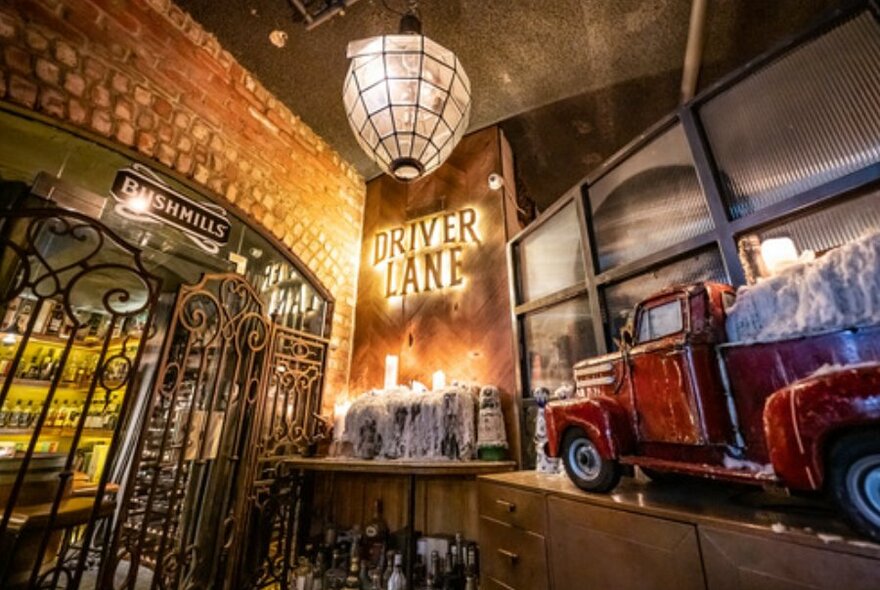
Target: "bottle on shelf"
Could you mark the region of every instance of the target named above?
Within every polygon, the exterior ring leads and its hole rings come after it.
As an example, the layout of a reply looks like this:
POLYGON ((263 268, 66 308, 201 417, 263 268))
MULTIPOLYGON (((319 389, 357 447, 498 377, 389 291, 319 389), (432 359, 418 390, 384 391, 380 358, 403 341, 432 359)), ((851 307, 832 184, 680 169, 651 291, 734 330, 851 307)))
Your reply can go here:
POLYGON ((6 310, 2 322, 0 325, 0 330, 6 331, 14 327, 16 317, 19 307, 19 298, 15 298, 6 306, 6 310))
POLYGON ((30 319, 33 313, 35 305, 33 301, 25 299, 20 304, 18 313, 15 320, 15 329, 20 334, 24 334, 27 330, 30 319))
POLYGON ((307 556, 303 555, 298 558, 298 564, 294 571, 294 586, 295 590, 312 590, 314 573, 307 556))
POLYGON ((402 554, 395 552, 394 559, 393 571, 386 585, 386 590, 406 590, 406 580, 402 570, 402 554))
POLYGON ((60 407, 56 415, 54 420, 51 425, 60 428, 66 425, 67 418, 70 410, 67 402, 62 400, 60 407))
POLYGON ((33 404, 33 400, 29 400, 24 410, 23 415, 19 422, 21 428, 31 428, 35 424, 38 413, 33 404))
POLYGON ((387 550, 385 556, 385 570, 383 571, 382 578, 383 586, 387 586, 388 581, 393 573, 393 569, 394 559, 395 552, 391 550, 387 550))
POLYGON ((114 430, 118 421, 118 407, 116 399, 116 396, 111 396, 110 401, 105 406, 101 417, 100 426, 98 427, 108 430, 114 430))
POLYGON ((324 586, 326 590, 341 588, 345 581, 346 577, 346 571, 344 568, 344 557, 338 549, 333 549, 330 567, 326 572, 324 578, 324 586))
POLYGON ((58 399, 54 399, 46 418, 45 425, 47 427, 54 427, 57 417, 60 408, 58 399))
POLYGON ((59 303, 53 303, 53 307, 47 323, 45 327, 45 332, 47 335, 58 336, 64 324, 65 315, 63 305, 59 303))
POLYGON ((311 590, 324 590, 324 584, 325 566, 324 553, 319 549, 316 554, 311 590))
MULTIPOLYGON (((346 590, 361 590, 360 567, 360 558, 353 554, 351 558, 348 574, 345 579, 343 587, 346 590)), ((355 543, 351 546, 355 547, 355 543)))
POLYGON ((368 558, 371 564, 377 564, 384 552, 387 540, 388 530, 388 526, 383 515, 383 504, 381 499, 376 499, 374 503, 373 515, 364 528, 364 542, 368 558))
POLYGON ((8 416, 7 421, 7 427, 12 428, 20 428, 20 422, 24 413, 24 409, 20 398, 13 403, 11 412, 8 416))
POLYGON ((427 577, 428 579, 427 588, 433 590, 441 588, 442 581, 441 562, 438 550, 431 551, 429 569, 427 577))
POLYGON ((453 546, 450 546, 446 557, 443 580, 443 590, 462 590, 464 579, 457 570, 456 563, 456 554, 453 550, 453 546))
POLYGON ((55 350, 50 348, 47 353, 43 358, 40 364, 39 375, 40 380, 48 381, 53 377, 57 364, 57 362, 54 356, 55 350))
POLYGON ((368 587, 369 590, 386 590, 382 585, 382 577, 381 573, 378 569, 374 569, 370 577, 370 584, 368 587))

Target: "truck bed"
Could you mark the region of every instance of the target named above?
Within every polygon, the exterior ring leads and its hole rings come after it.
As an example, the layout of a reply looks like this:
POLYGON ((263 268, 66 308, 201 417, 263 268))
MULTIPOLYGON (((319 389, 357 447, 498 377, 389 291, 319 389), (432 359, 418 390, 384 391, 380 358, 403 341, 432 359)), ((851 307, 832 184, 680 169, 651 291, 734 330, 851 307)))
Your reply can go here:
POLYGON ((718 347, 719 362, 725 378, 725 385, 733 398, 743 436, 753 459, 764 463, 768 462, 767 452, 762 429, 762 414, 766 398, 776 391, 796 381, 808 377, 824 367, 843 366, 871 362, 880 362, 880 325, 812 334, 788 339, 770 341, 726 343, 718 347))

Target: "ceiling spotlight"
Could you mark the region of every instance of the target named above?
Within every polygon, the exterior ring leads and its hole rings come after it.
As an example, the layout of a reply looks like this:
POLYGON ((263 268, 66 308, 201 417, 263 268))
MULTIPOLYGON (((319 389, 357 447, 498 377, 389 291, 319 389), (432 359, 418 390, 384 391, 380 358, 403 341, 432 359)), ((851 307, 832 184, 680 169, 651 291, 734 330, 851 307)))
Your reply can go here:
POLYGON ((347 55, 351 62, 344 85, 343 98, 348 120, 359 144, 383 171, 402 181, 411 181, 430 173, 441 165, 449 156, 467 128, 470 114, 471 97, 469 80, 455 54, 421 34, 421 26, 416 3, 410 2, 409 9, 402 16, 399 34, 379 36, 351 42, 348 47, 347 55))
POLYGON ((502 176, 496 173, 491 173, 488 177, 488 185, 491 190, 498 190, 504 186, 504 180, 502 176))

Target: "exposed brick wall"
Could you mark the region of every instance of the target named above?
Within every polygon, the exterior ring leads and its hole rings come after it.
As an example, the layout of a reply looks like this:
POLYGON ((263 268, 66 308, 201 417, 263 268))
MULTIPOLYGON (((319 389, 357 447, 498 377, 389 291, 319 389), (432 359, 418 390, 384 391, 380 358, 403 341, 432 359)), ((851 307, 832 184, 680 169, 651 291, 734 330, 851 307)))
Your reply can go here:
POLYGON ((362 178, 307 126, 280 103, 187 14, 168 0, 0 0, 0 99, 35 110, 115 140, 173 168, 246 211, 307 265, 336 298, 325 402, 327 408, 337 390, 346 388, 349 361, 365 187, 362 178))

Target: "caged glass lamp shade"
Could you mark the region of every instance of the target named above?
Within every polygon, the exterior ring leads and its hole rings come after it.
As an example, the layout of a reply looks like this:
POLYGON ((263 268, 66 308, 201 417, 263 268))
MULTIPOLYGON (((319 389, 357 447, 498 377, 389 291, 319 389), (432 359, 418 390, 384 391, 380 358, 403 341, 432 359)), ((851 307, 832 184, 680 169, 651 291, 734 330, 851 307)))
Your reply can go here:
POLYGON ((358 143, 385 172, 402 181, 414 180, 432 172, 447 159, 463 135, 468 125, 471 105, 470 82, 455 54, 417 32, 374 37, 352 42, 348 46, 347 56, 351 61, 344 85, 343 98, 348 119, 358 143))

